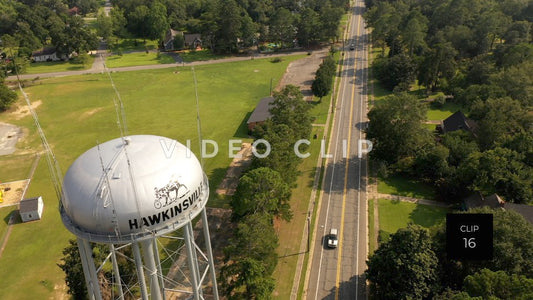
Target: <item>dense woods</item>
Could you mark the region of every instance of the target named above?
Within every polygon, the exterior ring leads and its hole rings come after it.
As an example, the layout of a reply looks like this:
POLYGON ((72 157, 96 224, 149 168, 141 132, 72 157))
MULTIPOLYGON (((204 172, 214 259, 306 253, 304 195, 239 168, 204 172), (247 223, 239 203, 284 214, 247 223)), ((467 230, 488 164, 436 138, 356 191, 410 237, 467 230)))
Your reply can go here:
POLYGON ((533 200, 533 132, 531 108, 533 104, 533 46, 532 41, 533 1, 454 0, 444 1, 393 1, 367 0, 366 20, 372 29, 372 43, 381 50, 373 65, 374 73, 386 89, 396 92, 386 100, 375 106, 369 114, 368 137, 374 141, 374 149, 370 155, 377 162, 383 176, 390 172, 417 178, 434 186, 440 198, 450 202, 460 202, 465 196, 478 191, 485 195, 497 193, 508 202, 529 203, 533 200), (437 137, 429 133, 422 124, 426 119, 426 110, 444 105, 446 101, 454 102, 475 126, 470 130, 449 131, 437 137), (422 95, 411 91, 416 82, 421 86, 422 95), (437 93, 448 95, 436 97, 437 93))

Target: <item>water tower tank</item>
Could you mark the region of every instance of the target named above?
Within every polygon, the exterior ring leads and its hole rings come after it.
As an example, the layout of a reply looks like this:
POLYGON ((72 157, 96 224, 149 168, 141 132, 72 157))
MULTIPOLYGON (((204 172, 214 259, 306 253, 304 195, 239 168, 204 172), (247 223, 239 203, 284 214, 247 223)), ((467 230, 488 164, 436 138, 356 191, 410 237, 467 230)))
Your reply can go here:
POLYGON ((198 160, 188 148, 174 140, 165 137, 150 135, 136 135, 111 140, 90 149, 77 158, 67 171, 63 183, 63 194, 61 214, 65 226, 76 235, 94 242, 115 243, 121 242, 138 241, 156 234, 161 235, 180 228, 199 214, 207 202, 209 191, 207 179, 198 160))

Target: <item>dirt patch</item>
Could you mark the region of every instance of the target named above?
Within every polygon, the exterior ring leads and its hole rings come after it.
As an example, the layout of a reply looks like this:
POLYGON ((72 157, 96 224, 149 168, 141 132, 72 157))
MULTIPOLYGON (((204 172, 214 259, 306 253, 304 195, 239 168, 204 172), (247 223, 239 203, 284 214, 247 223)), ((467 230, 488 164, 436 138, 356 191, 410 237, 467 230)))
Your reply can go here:
POLYGON ((217 189, 215 193, 222 195, 232 195, 235 193, 238 181, 243 171, 247 169, 251 163, 252 151, 252 147, 250 143, 242 143, 241 149, 231 163, 228 169, 225 177, 217 189))
POLYGON ((328 54, 328 48, 326 48, 316 51, 304 58, 290 63, 282 79, 276 89, 279 90, 285 86, 291 84, 299 87, 306 100, 312 100, 313 95, 311 89, 312 83, 315 77, 316 71, 323 60, 328 54))
MULTIPOLYGON (((17 119, 17 120, 30 115, 30 112, 27 106, 28 105, 20 105, 22 106, 18 106, 16 110, 10 113, 15 117, 13 118, 17 119)), ((42 100, 38 100, 31 103, 31 107, 32 109, 36 109, 38 107, 42 104, 42 100)))
POLYGON ((98 107, 100 108, 95 108, 85 112, 80 115, 80 119, 84 119, 89 117, 93 115, 103 109, 101 108, 103 107, 98 107))
POLYGON ((15 181, 6 183, 0 183, 0 188, 3 192, 3 202, 0 202, 0 207, 5 206, 15 205, 19 203, 23 195, 25 189, 29 182, 27 178, 26 180, 15 181))

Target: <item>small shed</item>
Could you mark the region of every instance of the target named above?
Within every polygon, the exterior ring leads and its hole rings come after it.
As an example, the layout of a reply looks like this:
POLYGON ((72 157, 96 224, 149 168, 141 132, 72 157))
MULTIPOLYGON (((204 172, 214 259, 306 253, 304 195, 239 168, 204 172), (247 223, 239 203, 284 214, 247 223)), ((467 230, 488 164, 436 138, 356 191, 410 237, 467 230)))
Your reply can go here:
POLYGON ((20 200, 19 212, 22 220, 22 222, 27 222, 35 220, 40 220, 42 215, 44 204, 41 196, 37 197, 20 200))
POLYGON ((249 132, 253 131, 254 127, 265 122, 265 121, 271 117, 270 111, 270 107, 274 100, 274 98, 272 97, 264 97, 266 98, 262 98, 252 113, 247 122, 249 132))

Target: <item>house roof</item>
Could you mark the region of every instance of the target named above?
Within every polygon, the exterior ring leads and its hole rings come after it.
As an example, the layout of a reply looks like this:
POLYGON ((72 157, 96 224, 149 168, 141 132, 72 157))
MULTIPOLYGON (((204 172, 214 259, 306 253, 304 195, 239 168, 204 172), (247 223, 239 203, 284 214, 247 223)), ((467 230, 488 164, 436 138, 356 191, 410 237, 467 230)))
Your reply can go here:
POLYGON ((195 42, 196 40, 201 41, 201 34, 196 33, 194 34, 184 34, 184 40, 185 44, 191 44, 195 42))
POLYGON ((30 198, 21 200, 19 209, 20 213, 23 213, 37 211, 38 209, 39 197, 33 197, 35 198, 30 198))
POLYGON ((457 111, 449 117, 443 121, 443 127, 442 127, 444 132, 449 132, 459 130, 466 130, 472 132, 474 132, 477 128, 477 124, 473 121, 467 118, 466 117, 461 111, 457 111))
POLYGON ((518 213, 524 217, 530 224, 533 224, 533 206, 523 204, 507 203, 503 207, 508 210, 512 210, 518 213))
POLYGON ((176 35, 181 34, 182 34, 182 32, 174 30, 170 28, 166 33, 164 41, 165 45, 166 44, 172 40, 176 35))
POLYGON ((467 209, 471 209, 473 208, 487 206, 491 208, 501 208, 504 203, 504 201, 496 194, 484 197, 483 197, 479 192, 475 194, 470 196, 465 199, 465 204, 467 209))
POLYGON ((56 52, 56 48, 54 47, 46 47, 39 50, 32 52, 32 56, 52 55, 53 54, 56 52))
POLYGON ((261 122, 265 121, 271 117, 270 111, 269 110, 271 105, 275 98, 271 97, 264 97, 266 98, 262 98, 252 113, 249 119, 248 118, 247 124, 258 122, 261 122))

